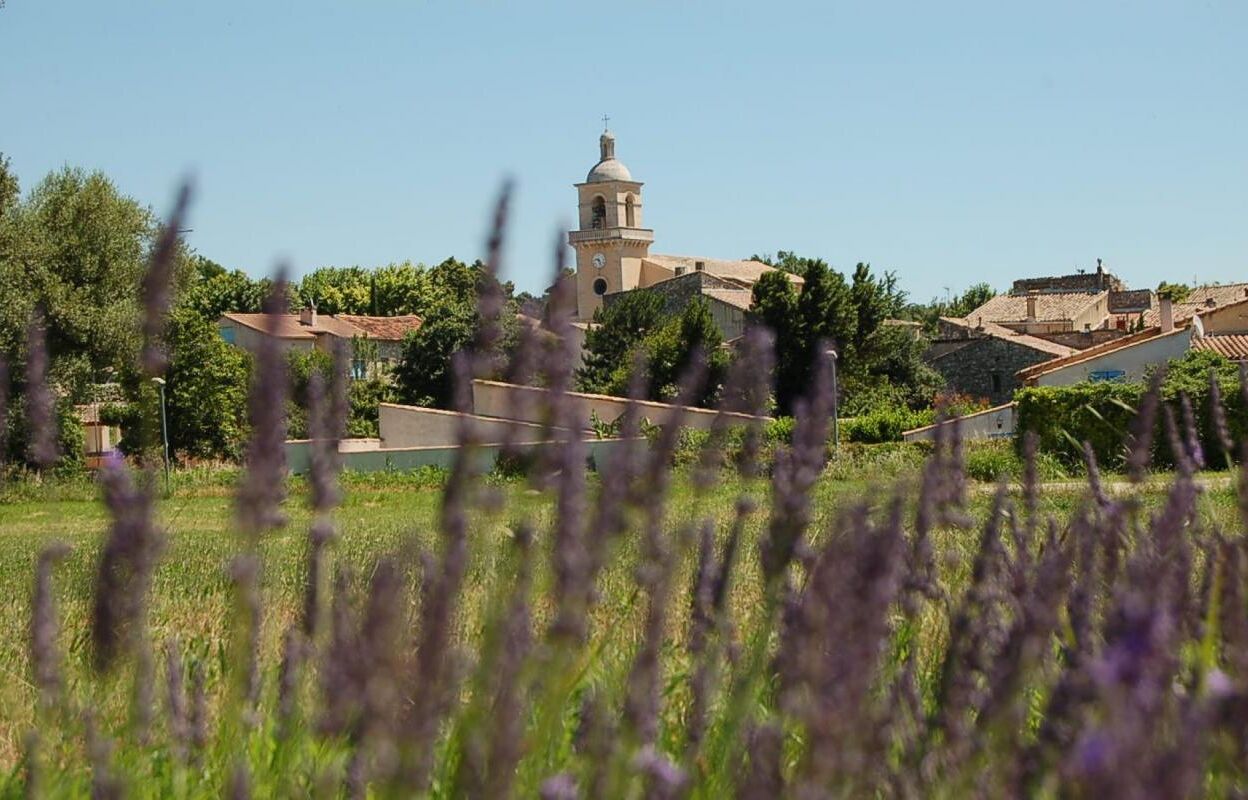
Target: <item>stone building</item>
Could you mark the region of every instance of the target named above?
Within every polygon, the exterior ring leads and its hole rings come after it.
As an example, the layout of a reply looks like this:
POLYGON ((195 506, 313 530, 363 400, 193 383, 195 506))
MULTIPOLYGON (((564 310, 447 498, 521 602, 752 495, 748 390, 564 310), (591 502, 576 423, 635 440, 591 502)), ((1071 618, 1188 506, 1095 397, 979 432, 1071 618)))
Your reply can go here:
MULTIPOLYGON (((639 289, 655 288, 669 298, 673 312, 697 294, 707 299, 717 320, 722 320, 725 339, 739 335, 753 284, 773 267, 753 260, 730 260, 651 254, 654 230, 643 226, 642 182, 634 180, 628 168, 615 157, 615 137, 607 130, 600 136, 600 158, 582 183, 574 184, 578 194, 578 228, 568 233, 568 243, 574 248, 576 261, 577 319, 583 323, 591 320, 595 311, 612 295, 639 289), (658 288, 663 284, 675 280, 680 282, 676 286, 658 288)), ((793 275, 790 280, 800 285, 801 277, 793 275)))
POLYGON ((940 318, 937 335, 926 355, 927 362, 944 377, 950 390, 984 399, 994 406, 1010 401, 1022 382, 1017 373, 1030 367, 1076 352, 1073 348, 989 322, 974 326, 960 318, 940 318))
POLYGON ((1096 272, 1022 279, 1014 281, 1010 292, 993 297, 967 315, 967 322, 976 326, 988 323, 999 325, 1015 331, 1044 338, 1077 349, 1094 346, 1125 335, 1137 327, 1143 327, 1142 315, 1154 305, 1152 293, 1147 290, 1129 291, 1121 280, 1105 271, 1099 258, 1096 272))

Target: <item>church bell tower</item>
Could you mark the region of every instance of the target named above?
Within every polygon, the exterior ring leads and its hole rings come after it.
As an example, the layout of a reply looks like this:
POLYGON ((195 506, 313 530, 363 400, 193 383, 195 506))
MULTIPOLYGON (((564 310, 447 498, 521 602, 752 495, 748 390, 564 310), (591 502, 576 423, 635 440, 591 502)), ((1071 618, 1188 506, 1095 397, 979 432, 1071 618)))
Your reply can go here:
POLYGON ((615 137, 606 129, 600 138, 600 160, 589 172, 585 181, 575 185, 578 192, 579 229, 569 232, 568 240, 576 255, 577 318, 587 322, 602 304, 602 295, 638 288, 642 262, 653 240, 653 230, 642 228, 641 182, 635 181, 626 166, 615 158, 615 137))

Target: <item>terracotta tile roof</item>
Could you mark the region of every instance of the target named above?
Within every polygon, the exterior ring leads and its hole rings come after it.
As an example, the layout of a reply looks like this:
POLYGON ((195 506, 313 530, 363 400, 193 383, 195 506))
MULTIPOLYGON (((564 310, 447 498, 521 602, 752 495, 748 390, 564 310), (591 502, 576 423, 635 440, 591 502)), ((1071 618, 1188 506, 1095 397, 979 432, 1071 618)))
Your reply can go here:
MULTIPOLYGON (((698 262, 702 262, 706 272, 724 279, 750 285, 756 282, 767 272, 771 271, 775 268, 758 261, 746 260, 722 260, 697 257, 666 255, 648 255, 644 259, 665 268, 674 270, 678 267, 683 267, 686 273, 694 271, 698 262)), ((791 273, 787 276, 793 284, 800 285, 805 281, 799 276, 791 273)))
MULTIPOLYGON (((1036 319, 1040 321, 1056 321, 1073 320, 1093 305, 1107 298, 1108 291, 1092 293, 1085 292, 1069 293, 1040 293, 1030 296, 1036 299, 1036 319)), ((1027 295, 1002 294, 994 297, 966 315, 966 319, 976 324, 982 322, 1021 322, 1027 320, 1027 295)))
POLYGON ((376 316, 348 315, 337 315, 337 319, 344 321, 358 328, 371 339, 386 341, 401 341, 407 333, 419 329, 423 320, 417 315, 405 315, 389 317, 376 316))
POLYGON ((1016 373, 1019 378, 1025 381, 1057 369, 1088 361, 1118 350, 1131 347, 1164 336, 1174 335, 1186 331, 1190 324, 1186 322, 1176 325, 1172 331, 1162 335, 1160 327, 1150 328, 1079 351, 1075 351, 1072 355, 1028 367, 1016 373))
POLYGON ((742 310, 749 310, 752 304, 752 291, 744 289, 703 289, 701 293, 705 296, 742 310))
MULTIPOLYGON (((1004 326, 986 321, 981 325, 973 325, 969 319, 941 317, 944 322, 964 328, 972 339, 978 336, 986 336, 1009 341, 1058 358, 1068 356, 1076 352, 1074 348, 1059 344, 1039 337, 1017 332, 1004 326)), ((946 357, 949 353, 943 353, 939 358, 946 357)))
POLYGON ((1220 334, 1194 338, 1192 342, 1192 348, 1196 350, 1205 350, 1217 353, 1231 360, 1238 361, 1248 361, 1248 334, 1220 334))
POLYGON ((225 313, 222 318, 283 339, 313 339, 320 334, 344 338, 367 335, 371 338, 383 340, 398 340, 408 331, 420 326, 420 318, 413 316, 387 318, 350 315, 335 316, 318 313, 315 325, 303 325, 298 314, 268 315, 256 313, 225 313), (380 332, 375 333, 364 327, 365 323, 380 332), (401 328, 402 332, 396 336, 390 335, 401 328))
MULTIPOLYGON (((1197 314, 1205 313, 1230 304, 1248 299, 1248 282, 1222 285, 1198 287, 1194 288, 1184 302, 1173 304, 1173 317, 1176 324, 1183 319, 1187 319, 1197 314)), ((1144 314, 1144 325, 1149 326, 1158 325, 1160 320, 1158 307, 1156 305, 1144 314)))

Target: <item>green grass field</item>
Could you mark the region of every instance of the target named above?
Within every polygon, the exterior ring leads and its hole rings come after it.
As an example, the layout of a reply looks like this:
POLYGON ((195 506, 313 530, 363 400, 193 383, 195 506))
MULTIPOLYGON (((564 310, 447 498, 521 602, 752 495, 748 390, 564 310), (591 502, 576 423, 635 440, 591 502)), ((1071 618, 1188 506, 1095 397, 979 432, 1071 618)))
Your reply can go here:
MULTIPOLYGON (((0 769, 13 775, 7 793, 17 792, 26 733, 37 723, 27 650, 34 564, 41 547, 56 539, 73 548, 54 573, 69 691, 97 714, 106 730, 124 729, 131 691, 128 671, 104 682, 90 679, 89 607, 99 546, 110 522, 102 505, 80 486, 73 491, 33 490, 0 506, 0 769)), ((234 595, 225 567, 239 547, 227 477, 184 483, 160 505, 160 517, 168 536, 150 597, 150 638, 157 646, 156 682, 163 685, 161 645, 175 636, 189 659, 203 664, 212 709, 227 697, 234 595)), ((363 587, 374 564, 385 555, 414 570, 421 550, 437 550, 436 518, 441 492, 435 481, 353 475, 336 516, 339 534, 331 549, 334 567, 348 571, 356 587, 363 587)), ((470 559, 457 634, 460 641, 475 646, 498 574, 510 570, 508 543, 513 523, 527 519, 536 525, 534 629, 543 630, 551 610, 541 605, 549 579, 545 535, 552 517, 549 498, 520 481, 499 481, 485 485, 502 509, 476 515, 471 526, 470 559)), ((638 555, 636 538, 626 538, 602 577, 585 674, 587 684, 619 685, 627 671, 642 635, 645 608, 632 577, 638 555)), ((286 503, 289 524, 263 541, 264 626, 261 641, 266 673, 266 703, 271 703, 282 634, 297 618, 302 600, 309 519, 301 485, 286 503)), ((729 603, 733 620, 744 638, 764 598, 758 567, 758 540, 766 520, 766 484, 747 487, 730 478, 700 497, 679 474, 665 524, 672 537, 704 516, 718 520, 717 536, 724 537, 736 497, 746 491, 763 501, 749 522, 729 603)), ((663 655, 666 688, 664 731, 679 730, 678 712, 690 661, 684 648, 694 556, 686 546, 675 573, 663 655)), ((865 476, 853 481, 824 480, 817 489, 815 535, 825 528, 821 521, 862 495, 884 500, 892 476, 872 480, 865 476)), ((944 584, 954 594, 965 580, 976 537, 974 529, 941 531, 935 540, 944 584)), ((81 743, 70 723, 69 734, 52 740, 53 763, 62 769, 68 794, 84 789, 87 772, 81 743)), ((1227 531, 1237 527, 1233 489, 1215 485, 1201 499, 1202 514, 1227 531)), ((116 758, 132 776, 151 778, 150 786, 161 786, 161 764, 121 745, 116 758)), ((1043 510, 1065 520, 1083 495, 1063 483, 1042 492, 1043 510)), ((918 635, 920 644, 938 645, 948 625, 943 614, 932 612, 918 635)), ((972 493, 972 515, 980 522, 989 506, 990 486, 979 484, 972 493)), ((223 786, 225 758, 209 762, 203 786, 223 786)), ((410 595, 402 612, 411 619, 417 607, 410 595)), ((1145 489, 1146 501, 1154 504, 1161 495, 1145 489)), ((155 692, 158 708, 165 702, 159 685, 155 692)), ((219 742, 214 746, 227 749, 237 743, 219 742)))

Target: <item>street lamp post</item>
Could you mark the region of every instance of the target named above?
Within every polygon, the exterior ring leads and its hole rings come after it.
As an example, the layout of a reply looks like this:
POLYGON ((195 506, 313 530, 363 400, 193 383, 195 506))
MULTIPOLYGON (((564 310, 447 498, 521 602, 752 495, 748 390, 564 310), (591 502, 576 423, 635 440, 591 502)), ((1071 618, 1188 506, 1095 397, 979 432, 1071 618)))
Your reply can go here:
POLYGON ((170 457, 167 422, 165 388, 166 382, 163 378, 153 376, 152 380, 159 386, 161 411, 161 425, 166 496, 170 491, 170 457))
POLYGON ((837 381, 837 373, 838 355, 835 349, 829 348, 828 353, 830 358, 832 391, 832 424, 833 446, 834 453, 839 453, 839 424, 838 420, 839 402, 839 397, 837 381))

